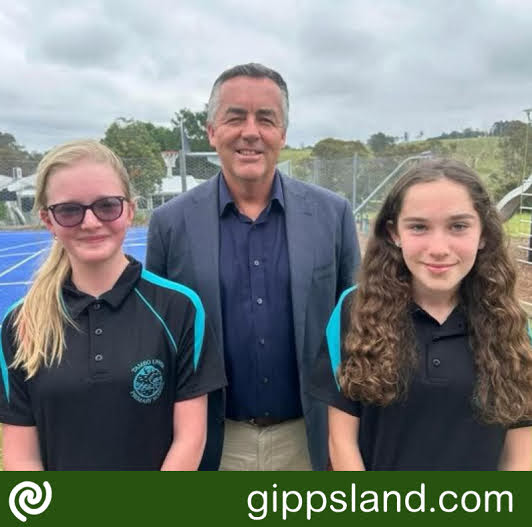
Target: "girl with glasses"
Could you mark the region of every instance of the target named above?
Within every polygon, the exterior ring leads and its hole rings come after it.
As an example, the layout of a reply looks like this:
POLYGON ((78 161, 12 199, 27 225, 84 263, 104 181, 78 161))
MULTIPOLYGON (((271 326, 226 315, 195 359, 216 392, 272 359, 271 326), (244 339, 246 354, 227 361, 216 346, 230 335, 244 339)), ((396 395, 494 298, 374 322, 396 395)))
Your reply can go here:
POLYGON ((329 444, 332 467, 336 470, 531 470, 532 458, 532 348, 527 333, 527 319, 515 295, 516 272, 507 252, 500 218, 477 174, 460 162, 448 160, 430 160, 411 169, 394 184, 376 218, 374 230, 365 254, 357 286, 343 294, 328 323, 325 342, 317 362, 312 393, 329 405, 329 444))
POLYGON ((128 175, 119 158, 105 146, 95 141, 76 141, 56 147, 43 158, 38 167, 35 206, 43 222, 54 238, 48 257, 38 270, 26 297, 10 309, 2 324, 0 356, 0 420, 3 424, 3 450, 4 468, 10 470, 195 470, 199 465, 206 437, 207 393, 226 384, 220 358, 208 326, 200 299, 192 290, 143 270, 140 263, 124 253, 122 246, 127 229, 132 223, 135 207, 128 175))

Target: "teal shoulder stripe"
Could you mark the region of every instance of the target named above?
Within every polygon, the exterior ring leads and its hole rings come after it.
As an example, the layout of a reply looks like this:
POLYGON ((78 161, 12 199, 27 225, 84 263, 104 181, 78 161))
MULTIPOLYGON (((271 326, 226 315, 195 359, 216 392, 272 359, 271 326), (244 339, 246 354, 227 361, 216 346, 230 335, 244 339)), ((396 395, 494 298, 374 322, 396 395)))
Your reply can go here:
POLYGON ((528 320, 527 326, 528 334, 530 339, 531 345, 532 343, 532 321, 530 320, 528 320))
POLYGON ((179 283, 168 280, 148 271, 143 269, 140 277, 149 282, 164 288, 170 289, 181 293, 188 297, 195 307, 196 313, 194 324, 194 333, 195 337, 194 346, 194 370, 198 366, 201 354, 205 330, 205 312, 200 298, 196 292, 189 288, 179 283))
MULTIPOLYGON (((7 365, 2 344, 2 340, 0 337, 0 368, 5 391, 6 395, 7 402, 9 403, 10 396, 9 381, 8 365, 7 365)), ((10 312, 11 312, 19 305, 23 302, 24 298, 22 298, 10 307, 7 311, 2 321, 2 328, 5 321, 10 312)))
POLYGON ((140 292, 137 288, 134 288, 135 293, 136 293, 152 312, 162 325, 175 351, 177 352, 177 346, 173 337, 168 327, 162 318, 153 307, 150 303, 140 292))
POLYGON ((340 365, 341 359, 341 324, 342 304, 346 296, 357 288, 356 285, 344 291, 340 297, 339 300, 332 313, 326 328, 326 337, 333 376, 339 390, 340 388, 336 374, 340 365))

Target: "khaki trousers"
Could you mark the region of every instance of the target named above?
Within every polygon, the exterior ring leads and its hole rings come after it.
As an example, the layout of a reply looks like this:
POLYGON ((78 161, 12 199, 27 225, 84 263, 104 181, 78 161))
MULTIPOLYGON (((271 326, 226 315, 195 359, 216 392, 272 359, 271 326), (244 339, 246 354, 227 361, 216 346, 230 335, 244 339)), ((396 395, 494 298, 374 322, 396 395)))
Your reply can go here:
POLYGON ((279 424, 263 427, 258 427, 250 423, 225 419, 224 443, 219 471, 305 471, 312 470, 308 450, 304 419, 299 419, 289 420, 279 424))

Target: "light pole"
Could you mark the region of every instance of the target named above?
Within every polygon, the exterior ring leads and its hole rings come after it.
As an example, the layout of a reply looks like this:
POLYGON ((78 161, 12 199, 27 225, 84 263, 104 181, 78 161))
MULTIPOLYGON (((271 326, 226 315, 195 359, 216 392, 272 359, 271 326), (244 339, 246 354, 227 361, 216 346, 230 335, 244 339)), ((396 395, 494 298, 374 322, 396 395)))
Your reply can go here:
MULTIPOLYGON (((528 173, 528 152, 529 132, 531 120, 530 115, 532 112, 532 108, 523 110, 526 114, 527 118, 525 138, 525 142, 524 159, 523 165, 522 188, 525 189, 525 181, 528 176, 527 171, 528 173)), ((532 264, 532 213, 530 219, 530 227, 528 249, 527 261, 532 264)), ((523 191, 521 197, 521 211, 524 211, 524 189, 523 191)))
POLYGON ((523 178, 522 184, 527 177, 527 172, 528 150, 528 145, 529 131, 531 120, 530 115, 532 112, 532 108, 523 110, 527 117, 526 129, 525 138, 525 146, 523 166, 523 178))

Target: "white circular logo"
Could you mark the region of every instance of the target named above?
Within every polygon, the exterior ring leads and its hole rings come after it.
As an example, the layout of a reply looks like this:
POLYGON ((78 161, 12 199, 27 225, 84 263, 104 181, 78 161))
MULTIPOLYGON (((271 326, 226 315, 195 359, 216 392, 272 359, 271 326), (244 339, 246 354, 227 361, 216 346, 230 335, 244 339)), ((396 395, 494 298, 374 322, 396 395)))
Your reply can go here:
POLYGON ((29 481, 23 481, 15 486, 12 490, 9 496, 9 506, 14 516, 22 522, 26 522, 27 518, 21 513, 19 509, 29 515, 38 515, 44 512, 48 507, 52 498, 52 490, 50 484, 46 481, 42 483, 45 491, 44 499, 41 487, 36 483, 29 481))

